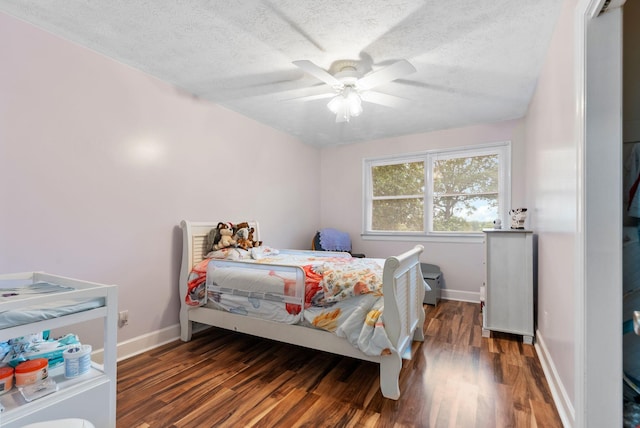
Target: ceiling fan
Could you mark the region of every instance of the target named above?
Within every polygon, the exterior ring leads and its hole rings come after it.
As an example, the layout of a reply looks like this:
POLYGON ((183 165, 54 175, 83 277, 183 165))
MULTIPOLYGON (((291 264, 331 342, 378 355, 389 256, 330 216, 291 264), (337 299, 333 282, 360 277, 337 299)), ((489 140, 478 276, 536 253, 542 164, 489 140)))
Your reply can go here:
POLYGON ((359 116, 362 112, 362 101, 393 107, 408 103, 407 99, 371 90, 376 87, 416 71, 415 67, 405 59, 396 62, 382 69, 364 75, 359 69, 357 61, 346 60, 338 61, 332 68, 338 70, 332 74, 308 60, 302 60, 294 61, 293 64, 330 86, 333 91, 325 94, 315 95, 301 99, 311 99, 332 98, 327 106, 336 116, 336 122, 349 122, 351 117, 359 116))

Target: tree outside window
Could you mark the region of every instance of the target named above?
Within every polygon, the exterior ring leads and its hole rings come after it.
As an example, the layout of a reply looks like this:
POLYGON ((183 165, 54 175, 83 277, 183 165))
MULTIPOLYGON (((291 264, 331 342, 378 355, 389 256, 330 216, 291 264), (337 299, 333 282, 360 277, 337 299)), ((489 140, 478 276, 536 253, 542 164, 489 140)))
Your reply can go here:
POLYGON ((500 143, 492 145, 465 149, 427 152, 403 158, 371 159, 365 161, 365 220, 365 233, 377 234, 458 234, 479 233, 484 228, 492 227, 493 219, 500 218, 505 222, 508 203, 510 168, 510 143, 500 143))
POLYGON ((433 231, 481 232, 483 228, 492 227, 492 223, 498 216, 499 155, 489 155, 456 157, 433 161, 433 231))
POLYGON ((374 230, 387 231, 424 231, 424 196, 425 184, 424 161, 418 162, 406 162, 394 164, 382 165, 372 167, 373 200, 372 205, 372 226, 374 230))

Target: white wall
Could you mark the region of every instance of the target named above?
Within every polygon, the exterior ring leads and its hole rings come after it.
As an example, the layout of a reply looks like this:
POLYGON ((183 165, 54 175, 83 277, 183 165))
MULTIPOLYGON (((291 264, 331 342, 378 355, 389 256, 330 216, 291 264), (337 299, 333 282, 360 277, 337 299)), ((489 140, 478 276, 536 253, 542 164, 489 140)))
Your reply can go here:
MULTIPOLYGON (((119 342, 177 324, 179 305, 177 282, 181 247, 180 220, 260 220, 264 243, 279 247, 307 247, 319 223, 319 167, 318 150, 300 143, 296 139, 220 107, 195 99, 145 74, 53 36, 0 13, 0 171, 0 273, 39 270, 93 281, 119 284, 119 308, 129 310, 130 325, 119 331, 119 342)), ((82 340, 90 343, 88 329, 79 331, 82 340)))
POLYGON ((574 12, 576 1, 570 0, 565 3, 552 40, 545 65, 538 80, 538 85, 527 115, 525 124, 527 168, 527 203, 532 209, 532 227, 538 235, 538 344, 546 348, 550 361, 560 380, 559 393, 571 408, 575 399, 575 378, 574 367, 575 345, 574 308, 575 252, 577 225, 577 163, 578 151, 575 130, 574 12))
MULTIPOLYGON (((575 301, 581 306, 576 307, 576 348, 578 352, 575 370, 577 379, 576 392, 576 426, 596 427, 607 426, 622 426, 622 392, 620 376, 622 372, 622 337, 620 333, 622 318, 622 118, 622 10, 609 4, 608 10, 597 18, 586 20, 585 52, 578 55, 585 66, 585 79, 578 99, 584 99, 584 116, 578 119, 582 129, 579 175, 581 182, 578 205, 585 213, 578 220, 584 251, 578 261, 580 272, 575 301)), ((586 2, 599 6, 600 0, 590 0, 586 2)))
MULTIPOLYGON (((405 251, 418 243, 414 241, 363 240, 361 236, 362 228, 362 167, 364 158, 407 153, 435 149, 468 146, 478 144, 503 141, 512 141, 512 168, 513 172, 512 197, 512 206, 524 206, 524 176, 518 172, 525 170, 524 147, 522 141, 522 123, 519 119, 500 123, 483 125, 418 134, 321 149, 321 227, 334 227, 351 233, 353 250, 371 257, 385 257, 405 251)), ((477 238, 474 242, 419 242, 425 246, 422 261, 439 265, 443 272, 445 295, 450 298, 479 301, 479 290, 484 278, 484 246, 477 238)))

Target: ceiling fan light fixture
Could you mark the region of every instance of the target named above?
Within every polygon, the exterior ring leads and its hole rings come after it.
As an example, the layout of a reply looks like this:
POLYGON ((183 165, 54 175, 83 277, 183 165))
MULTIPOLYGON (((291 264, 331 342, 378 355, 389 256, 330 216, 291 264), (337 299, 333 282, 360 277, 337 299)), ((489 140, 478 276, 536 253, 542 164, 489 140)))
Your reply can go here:
POLYGON ((351 117, 358 117, 362 112, 362 100, 358 92, 347 86, 342 92, 333 98, 327 105, 330 111, 336 114, 336 121, 340 122, 349 121, 351 117))
POLYGON ((360 96, 356 91, 352 91, 344 98, 351 116, 355 117, 360 115, 363 111, 362 106, 362 101, 360 96))
POLYGON ((342 108, 342 107, 345 102, 345 100, 342 94, 338 94, 338 95, 331 99, 327 105, 328 109, 334 114, 338 114, 342 108))
POLYGON ((351 117, 349 106, 347 101, 342 94, 339 94, 330 101, 328 105, 329 109, 336 115, 336 122, 349 122, 351 117))
POLYGON ((403 59, 381 69, 362 76, 362 71, 358 66, 358 61, 342 60, 336 65, 337 71, 332 74, 308 60, 302 60, 294 61, 293 64, 328 85, 337 93, 326 106, 336 115, 336 122, 349 122, 350 118, 358 116, 362 113, 362 95, 366 96, 365 101, 392 107, 396 106, 401 98, 370 91, 375 87, 397 79, 402 76, 415 72, 415 67, 407 61, 403 59))

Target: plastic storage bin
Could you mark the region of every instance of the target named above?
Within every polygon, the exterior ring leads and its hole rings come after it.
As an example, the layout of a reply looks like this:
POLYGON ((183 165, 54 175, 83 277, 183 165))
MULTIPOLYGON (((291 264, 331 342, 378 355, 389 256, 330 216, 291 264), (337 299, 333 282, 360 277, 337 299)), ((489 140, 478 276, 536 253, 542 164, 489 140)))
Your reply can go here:
POLYGON ((421 268, 424 281, 426 282, 430 289, 429 291, 425 286, 425 294, 423 302, 426 304, 437 305, 440 299, 441 293, 441 289, 442 273, 439 266, 433 264, 421 263, 421 268))

